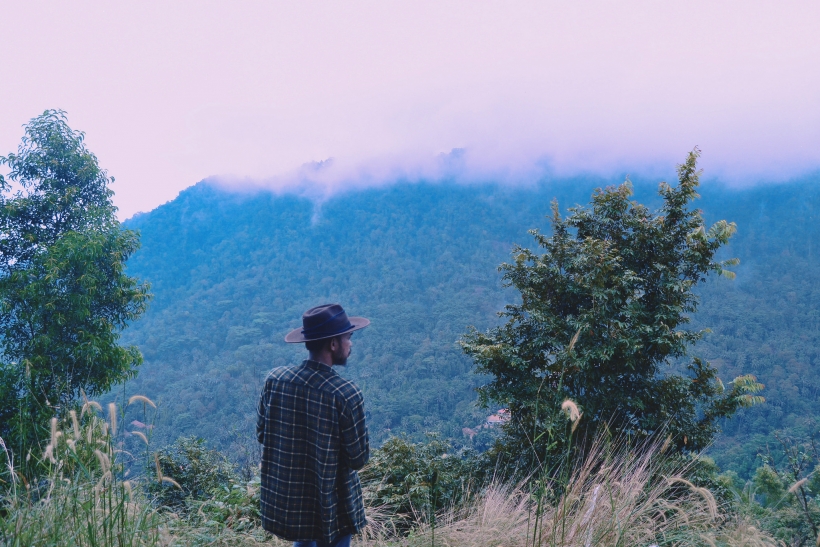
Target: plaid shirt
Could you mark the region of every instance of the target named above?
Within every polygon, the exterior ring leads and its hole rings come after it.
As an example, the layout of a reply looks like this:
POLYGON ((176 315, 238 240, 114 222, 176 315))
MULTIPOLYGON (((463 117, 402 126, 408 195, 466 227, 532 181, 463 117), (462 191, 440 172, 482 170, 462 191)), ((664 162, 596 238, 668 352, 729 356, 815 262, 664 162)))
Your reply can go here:
POLYGON ((270 532, 289 541, 321 541, 330 544, 341 536, 358 532, 366 524, 358 471, 369 459, 369 443, 365 420, 362 394, 355 384, 342 378, 330 366, 306 359, 300 366, 275 368, 267 377, 258 407, 257 438, 263 446, 261 467, 261 508, 263 527, 270 532))

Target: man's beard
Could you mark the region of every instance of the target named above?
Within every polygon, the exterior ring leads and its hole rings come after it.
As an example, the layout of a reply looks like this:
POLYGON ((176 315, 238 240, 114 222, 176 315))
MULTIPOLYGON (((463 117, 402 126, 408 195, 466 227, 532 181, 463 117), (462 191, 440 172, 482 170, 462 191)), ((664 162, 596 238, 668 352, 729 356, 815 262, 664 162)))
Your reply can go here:
POLYGON ((349 354, 346 357, 342 352, 344 351, 340 349, 341 351, 332 353, 332 359, 333 365, 346 366, 347 361, 349 354))

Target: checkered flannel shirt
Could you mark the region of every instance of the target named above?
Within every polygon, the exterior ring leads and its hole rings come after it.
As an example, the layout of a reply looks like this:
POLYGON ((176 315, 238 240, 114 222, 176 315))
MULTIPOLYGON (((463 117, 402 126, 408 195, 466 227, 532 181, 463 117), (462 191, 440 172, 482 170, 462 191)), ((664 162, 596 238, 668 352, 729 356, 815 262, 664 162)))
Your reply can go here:
POLYGON ((361 392, 355 384, 342 378, 330 366, 306 359, 300 366, 275 368, 267 377, 258 407, 257 438, 262 445, 261 494, 261 508, 263 527, 270 532, 289 541, 320 541, 331 544, 341 536, 358 532, 366 524, 360 484, 357 470, 363 467, 369 458, 369 444, 361 392))

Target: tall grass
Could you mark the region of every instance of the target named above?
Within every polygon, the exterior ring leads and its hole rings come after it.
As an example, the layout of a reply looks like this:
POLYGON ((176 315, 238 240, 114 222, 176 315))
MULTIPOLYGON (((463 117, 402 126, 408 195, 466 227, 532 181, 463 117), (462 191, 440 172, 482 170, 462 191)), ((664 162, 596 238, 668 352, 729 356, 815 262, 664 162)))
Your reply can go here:
POLYGON ((72 410, 63 425, 55 417, 51 421, 51 438, 42 455, 29 455, 40 460, 38 468, 42 470, 42 477, 25 477, 15 466, 14 461, 4 442, 0 443, 5 459, 8 483, 0 519, 0 538, 6 546, 61 546, 70 545, 95 547, 102 546, 152 546, 160 544, 160 517, 142 497, 132 481, 125 480, 122 459, 126 454, 115 445, 117 426, 117 414, 115 405, 109 406, 108 421, 103 417, 100 405, 94 402, 86 402, 79 417, 72 410))
MULTIPOLYGON (((363 547, 420 547, 424 546, 499 547, 684 546, 773 547, 777 544, 749 519, 734 514, 718 504, 710 492, 688 481, 689 465, 664 456, 664 444, 652 443, 639 447, 600 440, 589 449, 582 461, 570 461, 553 475, 534 477, 516 484, 494 483, 479 491, 459 496, 455 504, 431 516, 426 510, 415 515, 416 525, 409 534, 391 520, 395 515, 381 507, 367 507, 368 526, 353 543, 363 547)), ((51 441, 39 457, 45 473, 41 479, 29 480, 16 469, 13 458, 0 439, 8 481, 0 513, 0 541, 7 546, 144 546, 201 545, 254 547, 264 545, 283 547, 290 543, 272 538, 260 529, 225 525, 231 520, 208 517, 211 512, 235 511, 219 500, 191 501, 187 516, 156 508, 143 494, 139 482, 126 479, 123 462, 129 455, 117 446, 117 408, 109 406, 105 414, 99 404, 88 402, 79 413, 71 413, 63 423, 51 421, 51 441)), ((141 480, 163 481, 172 489, 175 481, 161 473, 141 480)), ((245 505, 252 496, 248 485, 248 494, 236 503, 245 505)))
POLYGON ((415 536, 398 543, 409 546, 518 547, 547 546, 553 547, 688 546, 775 547, 775 541, 749 522, 724 512, 708 490, 696 486, 686 479, 688 464, 673 465, 663 456, 662 445, 652 443, 634 451, 624 444, 613 446, 600 441, 590 449, 583 461, 572 467, 565 485, 558 489, 557 481, 535 498, 532 491, 539 492, 528 480, 516 485, 492 484, 466 506, 451 509, 438 517, 434 540, 429 524, 423 525, 415 536))

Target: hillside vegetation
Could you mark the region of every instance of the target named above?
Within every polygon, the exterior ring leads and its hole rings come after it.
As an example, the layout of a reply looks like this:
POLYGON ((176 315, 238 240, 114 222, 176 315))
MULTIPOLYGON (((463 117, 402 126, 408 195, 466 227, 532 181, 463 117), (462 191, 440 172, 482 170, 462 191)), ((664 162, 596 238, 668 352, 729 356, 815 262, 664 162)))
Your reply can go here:
MULTIPOLYGON (((139 375, 113 394, 145 393, 160 401, 159 429, 168 441, 185 434, 203 436, 216 446, 250 452, 256 401, 263 377, 271 367, 299 362, 305 350, 282 343, 284 333, 300 324, 301 311, 319 303, 339 300, 352 314, 369 316, 374 325, 355 336, 352 362, 344 373, 364 389, 371 434, 377 446, 392 434, 406 434, 417 440, 434 430, 459 443, 487 446, 491 431, 477 428, 492 410, 476 409, 474 388, 483 383, 456 343, 471 324, 482 330, 498 323, 497 312, 516 295, 501 287, 497 265, 508 259, 513 244, 533 246, 528 228, 546 229, 550 201, 557 197, 562 209, 588 201, 593 188, 620 181, 575 179, 514 188, 451 183, 398 183, 388 187, 342 193, 319 203, 293 195, 226 192, 205 181, 183 192, 176 200, 125 223, 141 233, 142 249, 129 261, 129 273, 151 282, 155 299, 146 315, 126 332, 125 341, 137 344, 146 358, 139 375), (462 433, 465 426, 479 432, 471 440, 462 433)), ((759 464, 755 457, 778 428, 797 434, 811 433, 820 405, 820 382, 817 378, 818 304, 814 210, 820 205, 815 179, 735 190, 705 182, 699 203, 708 224, 720 219, 737 222, 738 230, 724 254, 740 258, 736 280, 711 279, 700 289, 703 299, 694 325, 713 329, 692 352, 715 363, 724 381, 750 372, 766 385, 767 404, 742 412, 725 425, 725 433, 711 451, 721 465, 748 477, 759 464)), ((656 206, 656 183, 635 183, 637 200, 656 206)))
POLYGON ((698 186, 697 148, 678 169, 678 184, 634 193, 631 182, 594 191, 588 205, 561 213, 561 208, 585 202, 596 181, 580 180, 511 188, 436 183, 398 184, 317 201, 262 192, 237 195, 202 183, 171 203, 122 227, 116 219, 109 177, 61 111, 51 110, 31 120, 17 152, 0 158, 9 169, 8 181, 0 176, 2 355, 0 370, 0 545, 260 545, 270 540, 260 528, 258 445, 252 435, 258 389, 269 368, 298 362, 305 350, 282 343, 282 335, 298 323, 301 310, 323 301, 342 301, 351 312, 372 318, 373 327, 357 336, 357 357, 346 373, 364 390, 375 448, 361 475, 368 520, 358 545, 581 545, 808 545, 820 535, 820 447, 811 434, 816 403, 812 374, 814 340, 812 214, 815 199, 809 183, 739 192, 712 189, 705 219, 690 207, 698 186), (712 443, 723 419, 758 404, 714 451, 750 481, 698 453, 712 443), (715 274, 733 278, 734 254, 747 259, 742 283, 712 281, 703 288, 706 305, 691 326, 687 314, 699 310, 695 289, 715 274), (709 218, 710 210, 747 228, 748 235, 726 249, 737 225, 709 218), (748 369, 771 382, 770 406, 758 394, 763 387, 748 369), (148 282, 154 283, 155 303, 145 321, 138 321, 152 296, 148 282), (719 328, 693 352, 711 323, 719 328), (505 427, 483 425, 489 412, 505 427))

